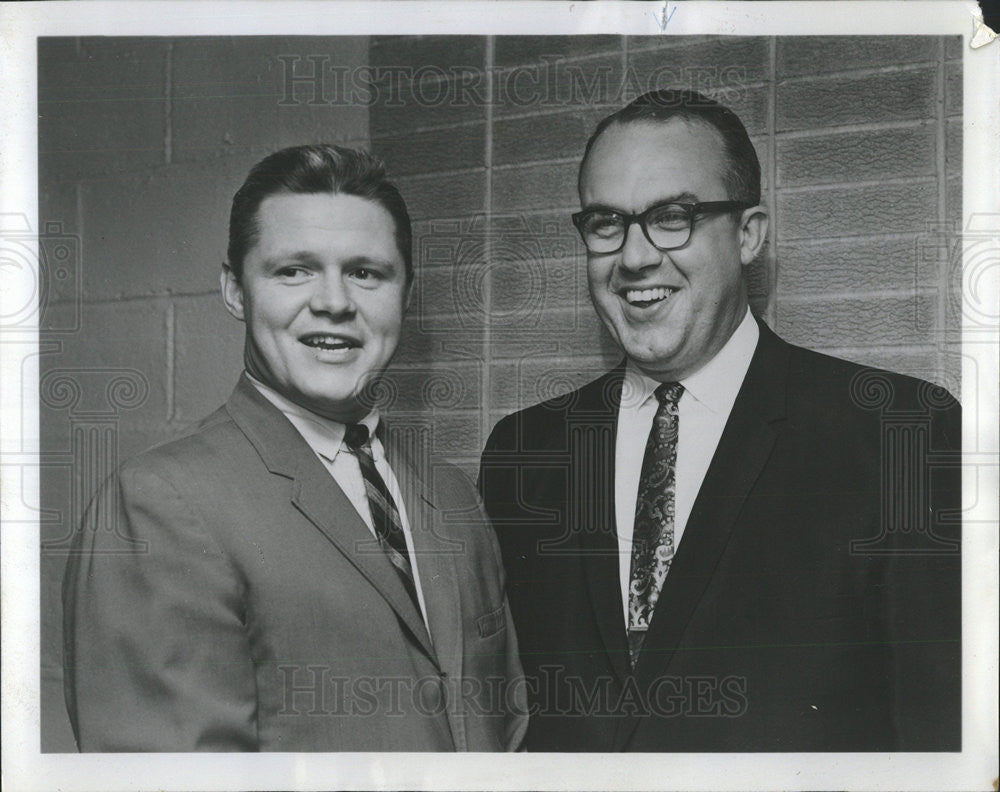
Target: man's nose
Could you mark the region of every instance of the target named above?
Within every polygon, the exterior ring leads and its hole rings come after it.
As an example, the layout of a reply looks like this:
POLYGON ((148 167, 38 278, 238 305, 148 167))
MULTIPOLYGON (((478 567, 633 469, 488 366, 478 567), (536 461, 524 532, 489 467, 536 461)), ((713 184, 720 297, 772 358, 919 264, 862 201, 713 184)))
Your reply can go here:
POLYGON ((310 309, 315 313, 324 313, 334 315, 339 315, 354 312, 355 306, 349 286, 340 274, 331 274, 316 280, 310 298, 310 309))
POLYGON ((632 222, 625 231, 625 241, 619 257, 621 268, 633 272, 638 272, 644 269, 658 265, 661 261, 662 257, 661 251, 657 250, 646 237, 638 222, 632 222))

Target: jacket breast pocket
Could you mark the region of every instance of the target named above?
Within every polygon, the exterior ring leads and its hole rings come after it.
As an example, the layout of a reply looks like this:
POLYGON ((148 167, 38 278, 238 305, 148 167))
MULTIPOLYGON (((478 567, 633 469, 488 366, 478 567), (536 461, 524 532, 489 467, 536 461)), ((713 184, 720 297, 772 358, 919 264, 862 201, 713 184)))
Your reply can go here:
POLYGON ((477 620, 477 625, 478 633, 480 638, 487 638, 500 632, 506 629, 505 607, 502 605, 496 609, 481 616, 477 620))

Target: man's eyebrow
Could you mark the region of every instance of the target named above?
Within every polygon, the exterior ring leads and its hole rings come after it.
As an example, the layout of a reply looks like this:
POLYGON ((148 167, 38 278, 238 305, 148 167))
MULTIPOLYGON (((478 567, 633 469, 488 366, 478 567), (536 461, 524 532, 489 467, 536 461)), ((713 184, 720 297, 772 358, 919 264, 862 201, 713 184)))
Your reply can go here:
POLYGON ((395 259, 391 259, 380 257, 361 254, 344 260, 341 264, 346 267, 355 266, 372 266, 370 265, 391 267, 397 263, 395 259))
MULTIPOLYGON (((695 194, 685 191, 677 194, 660 197, 650 202, 642 209, 637 214, 647 210, 651 207, 669 203, 699 203, 699 199, 695 194)), ((632 214, 625 209, 601 203, 593 203, 585 206, 582 211, 600 211, 615 212, 621 214, 632 214)))
POLYGON ((264 269, 274 269, 291 264, 299 264, 316 265, 320 262, 317 257, 308 251, 295 251, 291 252, 281 252, 266 258, 263 262, 264 269))
MULTIPOLYGON (((323 265, 322 260, 311 251, 292 251, 288 252, 280 252, 264 260, 263 265, 265 269, 273 270, 289 265, 298 264, 318 267, 323 265)), ((340 261, 340 265, 344 267, 373 266, 394 266, 395 260, 374 256, 359 254, 340 261)))

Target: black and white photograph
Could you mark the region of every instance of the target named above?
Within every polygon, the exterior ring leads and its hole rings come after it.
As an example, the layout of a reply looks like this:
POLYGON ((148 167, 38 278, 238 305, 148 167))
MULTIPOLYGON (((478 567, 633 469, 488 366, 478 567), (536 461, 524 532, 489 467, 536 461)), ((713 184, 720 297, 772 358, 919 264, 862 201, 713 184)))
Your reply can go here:
POLYGON ((997 46, 964 2, 918 3, 928 16, 893 26, 894 3, 848 4, 859 18, 809 19, 803 3, 514 3, 114 4, 31 3, 12 13, 3 91, 17 111, 3 127, 2 218, 4 775, 12 789, 992 789, 997 778, 997 353, 1000 233, 996 106, 970 85, 998 87, 997 46))

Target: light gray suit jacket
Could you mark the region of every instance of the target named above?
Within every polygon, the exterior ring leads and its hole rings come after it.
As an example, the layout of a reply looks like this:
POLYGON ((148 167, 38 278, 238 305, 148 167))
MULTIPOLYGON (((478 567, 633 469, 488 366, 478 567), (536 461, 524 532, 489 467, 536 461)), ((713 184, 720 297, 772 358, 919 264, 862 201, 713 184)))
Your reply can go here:
POLYGON ((95 498, 75 544, 64 582, 65 698, 79 748, 84 751, 276 750, 281 751, 486 751, 518 749, 527 727, 526 697, 496 539, 473 488, 455 467, 417 461, 427 442, 412 432, 387 432, 386 451, 403 493, 428 616, 429 631, 394 569, 349 501, 294 427, 242 377, 227 404, 183 438, 151 450, 126 463, 95 498))

